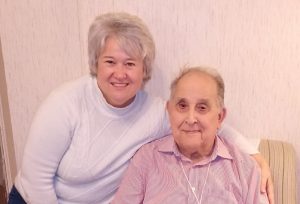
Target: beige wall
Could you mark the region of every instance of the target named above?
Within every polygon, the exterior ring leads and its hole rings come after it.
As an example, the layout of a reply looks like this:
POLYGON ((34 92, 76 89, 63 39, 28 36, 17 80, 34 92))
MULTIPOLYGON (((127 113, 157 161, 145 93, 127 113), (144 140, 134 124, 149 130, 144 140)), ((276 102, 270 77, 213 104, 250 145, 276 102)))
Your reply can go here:
POLYGON ((166 0, 162 1, 144 0, 129 0, 108 1, 95 0, 83 1, 67 0, 63 1, 55 0, 34 1, 0 0, 0 35, 1 35, 9 101, 16 152, 17 165, 19 166, 22 153, 30 122, 37 107, 50 91, 60 83, 88 72, 87 65, 86 49, 87 45, 86 41, 88 27, 93 18, 98 14, 109 11, 126 11, 141 16, 150 28, 154 36, 157 46, 156 68, 154 72, 153 80, 148 84, 147 89, 152 93, 166 98, 168 94, 168 84, 181 65, 186 64, 194 65, 198 64, 216 67, 222 74, 226 83, 226 103, 228 110, 227 122, 244 134, 247 138, 256 137, 265 137, 287 141, 293 144, 297 151, 298 173, 300 161, 300 95, 300 2, 296 0, 281 1, 277 0, 234 0, 230 1, 210 0, 166 0))

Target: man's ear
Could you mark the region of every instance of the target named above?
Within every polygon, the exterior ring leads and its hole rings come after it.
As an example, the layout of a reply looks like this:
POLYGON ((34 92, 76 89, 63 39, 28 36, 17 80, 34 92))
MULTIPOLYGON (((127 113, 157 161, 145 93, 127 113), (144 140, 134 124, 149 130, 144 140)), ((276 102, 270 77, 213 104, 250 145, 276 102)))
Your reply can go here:
POLYGON ((226 116, 227 112, 226 108, 222 108, 219 114, 218 115, 218 119, 221 124, 224 120, 226 116))
POLYGON ((168 111, 169 110, 170 102, 171 101, 167 100, 166 105, 166 110, 168 111))

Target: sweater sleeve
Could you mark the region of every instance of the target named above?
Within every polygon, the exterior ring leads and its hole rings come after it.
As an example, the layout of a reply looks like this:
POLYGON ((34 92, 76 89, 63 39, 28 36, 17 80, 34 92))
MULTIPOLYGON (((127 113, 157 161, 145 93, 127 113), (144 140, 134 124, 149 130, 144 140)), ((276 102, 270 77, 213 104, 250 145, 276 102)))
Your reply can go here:
POLYGON ((72 118, 70 113, 71 108, 68 103, 63 97, 52 94, 42 105, 36 114, 32 124, 24 151, 23 159, 19 175, 19 183, 16 185, 22 195, 27 202, 35 204, 40 203, 45 203, 45 201, 50 204, 58 203, 54 187, 56 173, 60 162, 63 156, 70 144, 73 130, 71 123, 72 118))
POLYGON ((222 137, 227 138, 227 140, 231 141, 237 146, 238 146, 241 151, 250 155, 258 153, 258 152, 257 148, 252 145, 243 135, 236 130, 231 127, 230 126, 223 123, 222 127, 219 131, 219 135, 222 137))

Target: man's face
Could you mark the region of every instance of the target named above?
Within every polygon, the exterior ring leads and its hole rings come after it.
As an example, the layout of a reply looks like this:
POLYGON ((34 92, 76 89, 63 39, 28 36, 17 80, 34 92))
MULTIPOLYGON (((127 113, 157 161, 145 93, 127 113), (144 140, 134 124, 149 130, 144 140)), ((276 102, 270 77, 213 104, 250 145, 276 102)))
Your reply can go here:
POLYGON ((183 76, 179 81, 177 85, 174 89, 170 99, 167 104, 167 108, 169 115, 174 139, 181 153, 188 152, 201 151, 212 148, 217 130, 220 126, 225 116, 225 109, 220 107, 218 102, 217 85, 215 81, 210 76, 196 71, 193 71, 183 76))

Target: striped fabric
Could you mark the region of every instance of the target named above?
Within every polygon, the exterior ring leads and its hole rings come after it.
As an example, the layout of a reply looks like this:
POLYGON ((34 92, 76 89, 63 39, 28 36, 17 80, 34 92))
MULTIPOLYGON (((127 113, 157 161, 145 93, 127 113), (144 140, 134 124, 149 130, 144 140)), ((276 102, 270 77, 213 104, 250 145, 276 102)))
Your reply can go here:
POLYGON ((210 166, 209 158, 194 164, 187 158, 180 154, 172 136, 168 136, 147 144, 140 148, 131 161, 120 187, 114 199, 113 204, 135 204, 139 203, 158 204, 192 204, 197 203, 197 200, 201 200, 201 195, 203 195, 202 204, 231 204, 235 203, 238 204, 243 203, 248 204, 261 203, 268 203, 267 198, 265 194, 260 194, 260 179, 258 166, 255 163, 249 156, 240 152, 237 147, 231 144, 223 138, 217 137, 210 166))
POLYGON ((276 204, 296 204, 297 199, 296 192, 296 161, 294 147, 290 144, 285 142, 273 140, 261 140, 259 150, 261 153, 269 163, 269 164, 273 178, 274 185, 275 201, 276 204))

